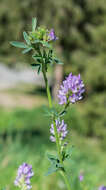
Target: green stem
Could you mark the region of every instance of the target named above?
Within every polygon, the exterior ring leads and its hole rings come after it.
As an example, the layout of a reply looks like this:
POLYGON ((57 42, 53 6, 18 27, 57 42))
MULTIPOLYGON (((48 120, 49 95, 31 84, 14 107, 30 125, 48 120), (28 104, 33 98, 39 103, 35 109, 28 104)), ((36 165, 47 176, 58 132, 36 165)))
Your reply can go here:
POLYGON ((69 106, 70 102, 68 102, 64 107, 64 109, 59 113, 60 117, 63 113, 64 115, 64 112, 66 112, 69 106))
POLYGON ((47 94, 49 103, 49 107, 52 108, 52 102, 51 95, 48 83, 47 77, 46 76, 45 65, 42 65, 42 70, 45 83, 46 87, 47 94))
MULTIPOLYGON (((61 150, 59 142, 59 139, 56 126, 55 120, 53 121, 55 136, 56 140, 56 144, 59 158, 60 162, 64 169, 64 164, 63 163, 61 154, 61 150)), ((64 172, 65 171, 61 172, 61 174, 63 177, 66 184, 68 190, 70 190, 70 185, 68 181, 66 173, 64 172)))
MULTIPOLYGON (((45 63, 43 63, 42 66, 42 71, 46 87, 47 94, 49 103, 49 107, 52 108, 53 107, 52 102, 51 94, 50 91, 47 78, 46 73, 45 67, 45 63)), ((59 139, 57 130, 55 120, 55 118, 53 118, 54 132, 55 132, 56 144, 59 158, 60 162, 64 168, 63 160, 62 162, 61 148, 59 143, 59 139)), ((67 178, 67 176, 65 172, 62 172, 62 175, 66 184, 68 190, 72 189, 71 188, 67 178)))
POLYGON ((68 179, 65 173, 63 172, 62 171, 62 175, 66 184, 68 190, 72 189, 71 188, 70 185, 68 181, 68 179))
POLYGON ((59 158, 61 164, 63 165, 61 154, 60 144, 59 143, 59 139, 56 126, 55 119, 53 120, 54 130, 56 140, 56 144, 59 158))

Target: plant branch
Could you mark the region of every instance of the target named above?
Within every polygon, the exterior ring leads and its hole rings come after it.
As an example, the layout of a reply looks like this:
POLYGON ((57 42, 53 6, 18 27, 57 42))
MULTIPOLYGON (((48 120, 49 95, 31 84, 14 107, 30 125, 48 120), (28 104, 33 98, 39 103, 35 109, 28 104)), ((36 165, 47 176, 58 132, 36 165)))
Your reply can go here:
MULTIPOLYGON (((49 103, 49 107, 52 108, 53 108, 51 95, 49 87, 47 78, 46 74, 45 65, 44 64, 46 63, 43 63, 42 66, 42 71, 46 87, 47 94, 49 103)), ((59 140, 58 134, 55 121, 55 116, 53 119, 54 131, 56 140, 56 144, 59 158, 61 165, 62 163, 62 165, 64 169, 64 165, 62 160, 61 149, 60 145, 59 140)), ((70 190, 70 188, 71 190, 70 185, 68 181, 66 173, 65 173, 63 170, 62 175, 66 184, 68 190, 70 190)), ((67 105, 65 109, 69 106, 67 105)))

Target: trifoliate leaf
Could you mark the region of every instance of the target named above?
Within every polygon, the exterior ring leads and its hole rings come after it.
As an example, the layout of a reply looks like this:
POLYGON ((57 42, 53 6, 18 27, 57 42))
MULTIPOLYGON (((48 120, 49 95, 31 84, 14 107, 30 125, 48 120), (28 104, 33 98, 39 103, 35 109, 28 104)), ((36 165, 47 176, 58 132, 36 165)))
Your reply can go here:
POLYGON ((11 44, 11 45, 15 47, 22 48, 28 48, 28 47, 25 43, 16 41, 13 41, 9 43, 11 44))
POLYGON ((37 74, 41 74, 40 73, 42 66, 40 64, 36 64, 35 63, 31 64, 32 68, 37 68, 37 74))
POLYGON ((47 154, 48 159, 49 159, 52 164, 55 164, 59 163, 59 159, 55 156, 50 154, 47 154))
POLYGON ((72 146, 70 147, 64 151, 62 151, 62 160, 64 161, 70 159, 71 157, 74 146, 72 146))
POLYGON ((52 116, 58 117, 58 113, 55 108, 46 108, 48 107, 44 108, 45 114, 45 116, 54 117, 52 116))
POLYGON ((48 158, 51 163, 50 169, 49 167, 47 174, 46 172, 46 176, 47 176, 59 170, 65 171, 64 170, 63 165, 61 165, 59 160, 57 156, 49 154, 47 154, 47 156, 48 158))
POLYGON ((75 146, 72 146, 67 149, 67 153, 68 153, 70 157, 73 151, 74 147, 75 146))
POLYGON ((37 55, 32 55, 32 58, 36 61, 40 63, 42 63, 42 57, 37 55))
POLYGON ((49 169, 48 167, 48 172, 44 175, 46 176, 50 175, 58 170, 58 168, 56 168, 53 164, 49 169))

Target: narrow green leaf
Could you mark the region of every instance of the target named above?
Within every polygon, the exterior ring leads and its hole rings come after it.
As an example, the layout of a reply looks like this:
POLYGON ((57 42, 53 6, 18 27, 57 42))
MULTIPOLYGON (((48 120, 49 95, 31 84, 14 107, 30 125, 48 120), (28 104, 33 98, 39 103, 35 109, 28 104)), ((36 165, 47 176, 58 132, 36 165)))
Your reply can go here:
POLYGON ((58 58, 54 58, 55 63, 63 65, 63 64, 58 58))
POLYGON ((32 58, 36 61, 37 60, 41 60, 41 57, 39 56, 32 56, 32 58))
POLYGON ((58 64, 63 65, 65 63, 59 62, 58 63, 58 64))
POLYGON ((73 153, 74 146, 72 146, 68 148, 67 152, 71 157, 72 151, 73 153))
POLYGON ((66 111, 67 110, 63 110, 59 115, 61 117, 65 115, 66 111))
POLYGON ((45 42, 41 41, 42 45, 48 48, 51 48, 51 45, 47 42, 45 42))
POLYGON ((39 76, 41 69, 41 65, 39 65, 37 73, 38 73, 39 76))
POLYGON ((22 48, 28 48, 28 47, 25 43, 16 41, 13 41, 9 43, 11 44, 11 45, 15 47, 22 48))
POLYGON ((23 35, 25 40, 28 45, 32 44, 31 43, 29 39, 29 36, 28 35, 24 30, 23 35))
POLYGON ((36 28, 37 24, 37 19, 36 18, 32 18, 32 31, 34 32, 36 28))
POLYGON ((65 63, 59 62, 58 63, 58 64, 63 65, 65 63))
POLYGON ((42 43, 41 42, 41 41, 37 39, 33 41, 32 44, 42 43))
POLYGON ((49 159, 52 164, 56 164, 60 162, 59 161, 57 157, 53 155, 49 154, 47 154, 48 159, 49 159))
POLYGON ((32 50, 32 47, 28 47, 30 48, 27 48, 21 52, 24 54, 27 53, 32 50))
POLYGON ((39 56, 35 55, 31 57, 36 61, 40 63, 42 62, 42 58, 39 56))
POLYGON ((34 67, 39 67, 41 65, 39 64, 32 63, 31 66, 34 67))
POLYGON ((53 60, 50 58, 45 62, 48 63, 51 65, 53 65, 53 60))
POLYGON ((58 170, 55 166, 51 166, 48 170, 48 172, 44 175, 47 176, 57 171, 58 170))
POLYGON ((63 161, 70 159, 73 151, 74 146, 69 147, 68 150, 67 148, 65 152, 63 151, 62 153, 63 161))
POLYGON ((51 58, 53 53, 53 52, 52 48, 50 51, 49 49, 48 57, 51 58))

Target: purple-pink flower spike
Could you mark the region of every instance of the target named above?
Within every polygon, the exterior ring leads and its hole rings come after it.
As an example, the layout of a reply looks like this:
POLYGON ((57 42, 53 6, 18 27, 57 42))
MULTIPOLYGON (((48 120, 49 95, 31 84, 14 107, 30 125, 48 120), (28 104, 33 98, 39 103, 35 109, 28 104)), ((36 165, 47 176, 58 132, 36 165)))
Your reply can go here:
POLYGON ((83 175, 80 175, 79 178, 80 181, 83 181, 84 177, 83 175))
POLYGON ((63 84, 62 84, 58 94, 59 102, 59 104, 63 105, 62 104, 74 103, 82 99, 82 94, 83 94, 85 90, 84 88, 84 84, 82 80, 81 81, 80 73, 77 77, 76 75, 72 75, 72 73, 70 73, 68 77, 67 76, 66 80, 63 81, 63 84))
MULTIPOLYGON (((60 121, 59 119, 55 121, 57 130, 58 136, 60 140, 64 140, 64 139, 66 136, 68 132, 67 130, 67 126, 64 122, 64 120, 60 121)), ((50 132, 51 134, 50 139, 53 143, 54 142, 56 141, 55 137, 54 126, 55 125, 51 124, 50 132)))
POLYGON ((15 186, 17 186, 23 189, 24 190, 30 190, 32 188, 31 184, 30 179, 34 174, 34 172, 32 170, 32 166, 27 164, 28 163, 23 163, 23 164, 19 166, 17 173, 17 176, 14 182, 15 186))
POLYGON ((106 190, 106 186, 100 186, 98 190, 106 190))
POLYGON ((51 29, 48 35, 49 39, 49 41, 54 41, 58 39, 58 37, 56 37, 54 29, 51 29))

